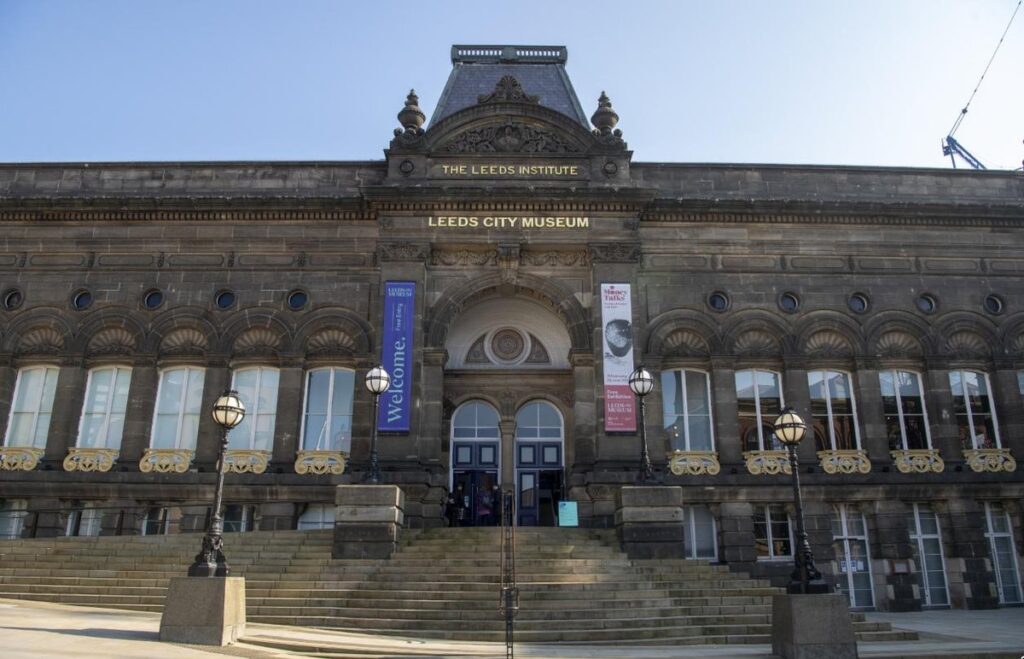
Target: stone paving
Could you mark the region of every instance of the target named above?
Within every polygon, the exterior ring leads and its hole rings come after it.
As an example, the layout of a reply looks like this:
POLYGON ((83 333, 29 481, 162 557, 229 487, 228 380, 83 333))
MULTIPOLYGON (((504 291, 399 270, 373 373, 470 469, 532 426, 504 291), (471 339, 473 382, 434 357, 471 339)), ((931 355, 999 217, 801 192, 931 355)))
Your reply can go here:
MULTIPOLYGON (((60 657, 207 659, 225 655, 262 659, 302 656, 369 657, 490 657, 505 656, 501 644, 418 640, 259 624, 249 625, 245 641, 224 649, 161 643, 156 639, 160 614, 103 609, 14 600, 0 600, 0 640, 4 659, 60 657)), ((905 657, 1016 659, 1024 655, 1024 607, 982 611, 934 611, 915 613, 871 613, 868 618, 889 622, 895 627, 919 631, 920 641, 860 643, 860 657, 875 659, 905 657)), ((575 659, 626 657, 640 659, 755 657, 771 657, 770 648, 765 645, 676 647, 653 646, 643 647, 521 644, 516 647, 517 657, 575 659)))

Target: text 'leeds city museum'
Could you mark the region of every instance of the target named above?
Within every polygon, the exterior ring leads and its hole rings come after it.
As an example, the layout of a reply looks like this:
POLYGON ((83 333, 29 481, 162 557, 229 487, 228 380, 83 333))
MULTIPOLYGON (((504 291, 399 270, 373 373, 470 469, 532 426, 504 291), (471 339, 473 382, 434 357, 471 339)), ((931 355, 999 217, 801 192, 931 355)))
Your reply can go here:
POLYGON ((1024 451, 1024 177, 1010 172, 817 166, 634 163, 608 96, 580 102, 567 76, 565 47, 452 47, 452 73, 429 122, 412 92, 401 109, 383 161, 0 165, 0 431, 0 535, 7 537, 170 533, 204 528, 220 435, 208 409, 229 384, 247 404, 246 420, 230 434, 226 494, 228 531, 333 526, 335 485, 362 482, 369 467, 373 399, 362 382, 367 369, 381 362, 393 385, 379 400, 378 440, 382 481, 405 491, 405 527, 442 526, 447 492, 459 493, 461 525, 495 524, 497 487, 516 487, 518 524, 556 527, 560 502, 576 502, 579 526, 614 527, 618 488, 636 483, 640 466, 639 405, 626 380, 639 364, 654 373, 656 386, 645 400, 647 437, 657 480, 683 488, 685 553, 784 582, 792 567, 790 461, 772 434, 772 421, 789 405, 809 422, 798 455, 810 538, 821 569, 860 607, 900 609, 947 605, 974 609, 1021 602, 1022 482, 1016 463, 1024 451))

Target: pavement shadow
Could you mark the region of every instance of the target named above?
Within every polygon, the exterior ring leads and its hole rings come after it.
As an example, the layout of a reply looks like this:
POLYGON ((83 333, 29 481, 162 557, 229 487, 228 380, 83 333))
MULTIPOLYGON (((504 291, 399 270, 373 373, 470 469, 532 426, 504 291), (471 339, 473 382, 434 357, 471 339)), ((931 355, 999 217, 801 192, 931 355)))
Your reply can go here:
POLYGON ((31 627, 17 627, 4 625, 0 628, 19 631, 36 632, 43 632, 66 635, 108 639, 153 641, 159 639, 159 633, 150 631, 94 628, 80 629, 66 629, 31 627))

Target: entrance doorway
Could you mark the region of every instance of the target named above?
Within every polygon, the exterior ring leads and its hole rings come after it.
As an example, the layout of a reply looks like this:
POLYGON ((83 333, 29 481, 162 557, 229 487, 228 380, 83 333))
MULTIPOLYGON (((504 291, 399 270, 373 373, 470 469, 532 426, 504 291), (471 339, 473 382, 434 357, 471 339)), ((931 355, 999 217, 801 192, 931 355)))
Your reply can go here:
POLYGON ((499 521, 498 501, 500 464, 500 440, 499 415, 493 407, 483 401, 471 401, 459 407, 452 419, 452 443, 451 447, 452 465, 451 491, 457 506, 457 524, 461 526, 488 526, 497 525, 499 521))
POLYGON ((517 517, 519 526, 558 526, 558 504, 563 494, 563 423, 561 415, 553 405, 545 401, 535 401, 522 406, 516 416, 516 463, 517 517))

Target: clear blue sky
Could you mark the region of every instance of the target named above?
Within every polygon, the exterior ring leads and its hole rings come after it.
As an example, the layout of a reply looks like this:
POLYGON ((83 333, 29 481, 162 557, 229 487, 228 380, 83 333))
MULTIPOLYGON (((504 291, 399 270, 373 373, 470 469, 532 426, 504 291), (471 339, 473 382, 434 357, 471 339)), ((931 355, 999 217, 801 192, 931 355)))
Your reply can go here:
MULTIPOLYGON (((565 44, 569 50, 568 71, 588 115, 602 89, 610 94, 635 160, 648 161, 948 166, 939 146, 982 71, 1018 0, 701 1, 617 2, 555 0, 387 2, 216 0, 0 0, 0 161, 209 160, 349 160, 382 158, 407 89, 415 87, 429 116, 450 72, 450 44, 565 44)), ((1024 16, 1022 9, 956 137, 991 168, 1019 168, 1024 152, 1024 16)))

